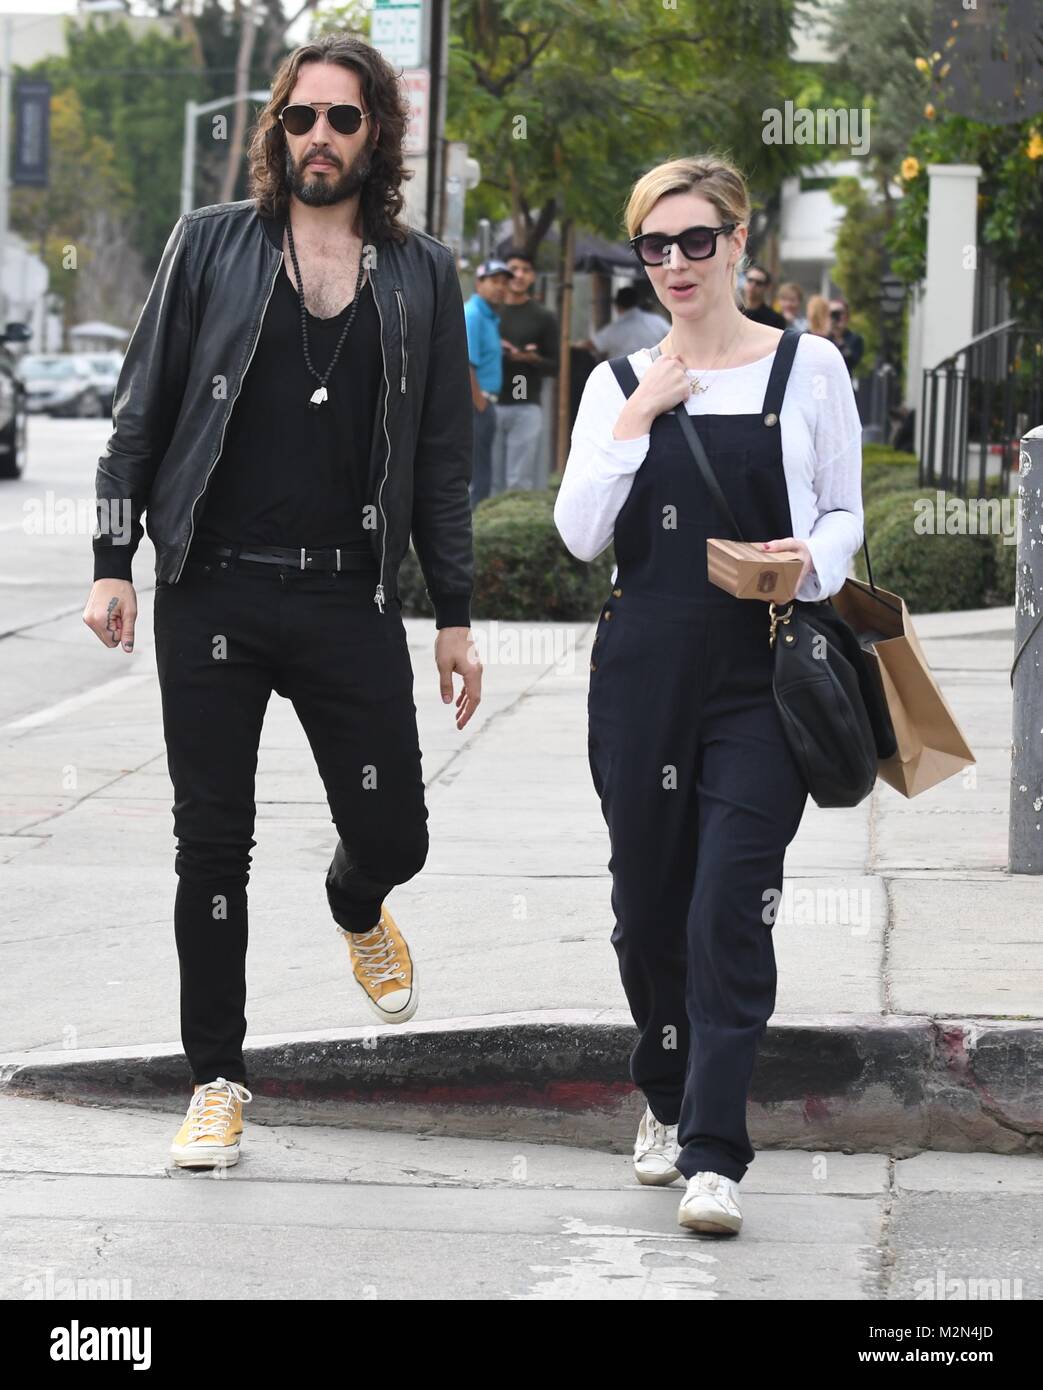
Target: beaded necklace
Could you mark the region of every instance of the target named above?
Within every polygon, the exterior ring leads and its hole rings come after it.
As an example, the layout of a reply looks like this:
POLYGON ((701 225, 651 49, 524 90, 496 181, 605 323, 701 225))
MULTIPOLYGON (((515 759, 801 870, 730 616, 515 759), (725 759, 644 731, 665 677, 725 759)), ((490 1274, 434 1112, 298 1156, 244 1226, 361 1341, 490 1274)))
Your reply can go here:
POLYGON ((307 368, 320 384, 310 397, 308 409, 316 409, 328 399, 327 382, 336 364, 358 308, 364 269, 364 256, 360 250, 359 272, 350 312, 342 329, 337 345, 325 374, 320 375, 312 363, 309 345, 307 317, 302 280, 295 247, 290 219, 286 218, 286 229, 290 253, 295 275, 299 302, 303 352, 307 368))

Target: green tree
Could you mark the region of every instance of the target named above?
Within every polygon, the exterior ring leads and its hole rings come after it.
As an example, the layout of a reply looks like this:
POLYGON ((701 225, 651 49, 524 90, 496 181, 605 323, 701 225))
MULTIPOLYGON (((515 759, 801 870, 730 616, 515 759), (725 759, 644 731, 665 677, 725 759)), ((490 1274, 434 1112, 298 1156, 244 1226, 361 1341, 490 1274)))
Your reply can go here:
POLYGON ((482 216, 513 220, 515 240, 533 252, 555 219, 570 215, 604 237, 619 238, 626 194, 637 177, 659 161, 712 148, 726 151, 742 166, 761 196, 776 189, 781 176, 807 159, 807 149, 762 143, 760 113, 764 107, 780 106, 792 85, 793 66, 788 59, 793 0, 705 0, 697 7, 668 8, 638 0, 604 0, 596 5, 567 0, 453 0, 447 125, 450 138, 464 140, 482 168, 482 182, 468 200, 469 225, 482 216))

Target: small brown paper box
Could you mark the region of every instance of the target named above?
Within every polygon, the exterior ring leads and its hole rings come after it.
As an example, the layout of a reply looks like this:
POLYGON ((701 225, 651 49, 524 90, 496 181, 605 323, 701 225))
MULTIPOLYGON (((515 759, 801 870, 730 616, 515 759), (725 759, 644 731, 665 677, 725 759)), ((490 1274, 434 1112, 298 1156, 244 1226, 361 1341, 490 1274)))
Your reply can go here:
POLYGON ((771 558, 771 553, 759 549, 755 544, 727 539, 709 538, 707 542, 707 570, 710 581, 734 596, 786 604, 795 597, 802 563, 799 558, 785 559, 771 558))
POLYGON ((977 761, 927 664, 904 600, 892 592, 849 578, 832 600, 834 607, 859 635, 868 656, 876 661, 899 749, 892 758, 878 762, 878 775, 906 797, 914 797, 977 761))

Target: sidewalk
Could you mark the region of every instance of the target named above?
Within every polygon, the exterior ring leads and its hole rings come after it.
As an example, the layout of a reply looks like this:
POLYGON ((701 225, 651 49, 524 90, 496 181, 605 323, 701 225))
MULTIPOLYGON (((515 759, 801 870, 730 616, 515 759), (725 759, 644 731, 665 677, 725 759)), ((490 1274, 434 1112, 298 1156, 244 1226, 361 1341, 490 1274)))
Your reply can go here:
MULTIPOLYGON (((485 701, 462 735, 438 698, 429 622, 409 621, 433 849, 424 872, 389 900, 419 959, 421 1006, 415 1022, 399 1030, 374 1026, 350 975, 346 948, 330 921, 322 884, 336 836, 306 741, 287 703, 273 695, 259 755, 257 840, 251 877, 248 1061, 258 1094, 252 1117, 385 1126, 623 1146, 631 1142, 637 1105, 625 1072, 632 1031, 611 948, 607 838, 585 760, 585 695, 591 626, 487 625, 485 701), (573 641, 572 661, 554 666, 551 637, 573 641), (514 638, 526 660, 503 661, 514 638)), ((978 759, 976 767, 909 802, 883 783, 855 810, 808 810, 788 857, 786 890, 774 930, 779 976, 777 1010, 761 1050, 749 1117, 755 1143, 796 1147, 1037 1151, 1043 1132, 1043 912, 1038 881, 1006 874, 1013 609, 919 616, 915 621, 927 656, 978 759)), ((144 590, 136 656, 93 651, 77 614, 35 628, 18 658, 43 670, 106 661, 111 674, 52 708, 37 708, 30 666, 20 673, 24 701, 0 730, 0 883, 4 895, 1 1074, 18 1091, 183 1108, 187 1075, 178 1040, 177 964, 171 922, 174 882, 170 801, 151 642, 151 592, 144 590)))
MULTIPOLYGON (((561 1146, 248 1124, 242 1160, 221 1177, 165 1167, 172 1123, 163 1115, 14 1099, 0 1098, 0 1210, 4 1233, 0 1301, 88 1299, 555 1300, 633 1301, 1039 1299, 1041 1288, 1038 1230, 1043 1213, 1043 1180, 1035 1157, 929 1153, 897 1162, 881 1154, 760 1153, 742 1185, 743 1235, 727 1244, 680 1230, 675 1216, 683 1187, 643 1188, 634 1182, 629 1158, 561 1146)), ((106 1301, 106 1321, 119 1316, 106 1301)))

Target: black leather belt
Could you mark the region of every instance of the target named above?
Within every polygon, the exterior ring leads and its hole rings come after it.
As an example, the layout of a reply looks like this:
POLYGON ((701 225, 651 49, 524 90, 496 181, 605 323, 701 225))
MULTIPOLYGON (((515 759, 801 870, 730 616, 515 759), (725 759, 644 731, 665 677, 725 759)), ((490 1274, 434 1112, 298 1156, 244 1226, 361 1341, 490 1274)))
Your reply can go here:
POLYGON ((270 547, 251 549, 208 544, 193 547, 192 558, 234 558, 239 560, 292 567, 301 570, 335 571, 377 569, 377 563, 370 550, 343 548, 308 549, 304 548, 270 547))

